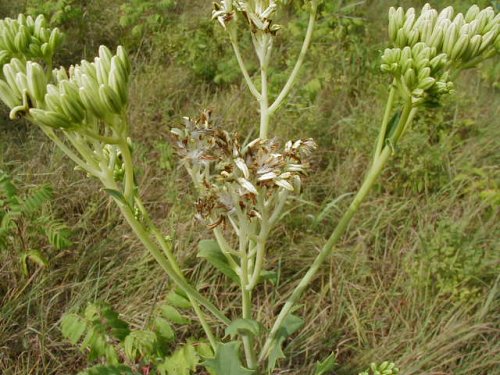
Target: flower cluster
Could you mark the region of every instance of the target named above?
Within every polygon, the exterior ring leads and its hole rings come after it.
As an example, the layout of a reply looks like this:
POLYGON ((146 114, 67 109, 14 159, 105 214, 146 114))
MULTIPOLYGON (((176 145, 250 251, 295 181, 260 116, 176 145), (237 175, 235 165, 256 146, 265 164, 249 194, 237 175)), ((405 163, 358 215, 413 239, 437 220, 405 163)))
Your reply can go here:
POLYGON ((127 102, 128 80, 130 72, 130 64, 127 56, 123 48, 119 47, 114 57, 106 47, 101 46, 99 50, 99 57, 95 57, 93 64, 82 60, 81 65, 71 66, 68 72, 63 68, 53 70, 52 77, 53 84, 48 82, 47 76, 42 66, 37 63, 29 61, 24 63, 15 58, 3 67, 3 80, 0 80, 0 98, 11 110, 10 117, 15 118, 21 115, 29 114, 35 123, 54 128, 61 128, 65 129, 74 128, 81 124, 91 122, 95 119, 105 119, 114 114, 121 114, 127 102))
POLYGON ((236 12, 240 12, 247 20, 251 28, 255 32, 260 32, 274 34, 281 28, 279 25, 273 24, 272 15, 276 12, 278 5, 275 0, 221 0, 220 3, 214 3, 214 9, 212 13, 212 18, 218 20, 224 28, 236 17, 236 12))
POLYGON ((16 20, 8 18, 0 21, 0 66, 11 60, 14 56, 20 59, 43 59, 47 61, 51 60, 54 53, 62 41, 62 35, 57 28, 51 29, 48 28, 44 16, 40 15, 34 19, 30 16, 25 16, 21 13, 16 20))
POLYGON ((500 15, 495 15, 495 11, 491 7, 481 10, 475 5, 471 7, 465 16, 459 12, 455 17, 453 7, 448 7, 439 13, 427 3, 418 16, 413 7, 404 12, 403 8, 389 8, 389 35, 396 48, 386 49, 382 58, 382 70, 393 75, 401 92, 418 104, 437 100, 441 95, 449 92, 452 87, 449 77, 455 70, 471 67, 484 60, 496 54, 500 48, 500 15))
POLYGON ((301 177, 309 167, 307 160, 316 145, 312 139, 287 142, 282 151, 276 139, 267 140, 256 139, 244 146, 240 145, 237 135, 231 134, 216 127, 210 122, 209 113, 205 112, 195 121, 185 117, 185 127, 171 129, 177 140, 178 152, 200 193, 200 197, 197 203, 197 217, 213 227, 224 222, 231 215, 243 214, 250 218, 262 218, 265 213, 272 211, 280 193, 298 191, 301 185, 301 177))
POLYGON ((453 84, 449 79, 449 74, 446 68, 448 61, 447 55, 444 53, 437 54, 436 48, 427 46, 424 42, 420 42, 411 47, 406 46, 402 49, 398 48, 386 49, 382 58, 381 70, 391 74, 396 78, 395 83, 399 91, 406 97, 411 98, 414 104, 428 103, 432 101, 437 101, 439 97, 450 92, 453 88, 453 84))

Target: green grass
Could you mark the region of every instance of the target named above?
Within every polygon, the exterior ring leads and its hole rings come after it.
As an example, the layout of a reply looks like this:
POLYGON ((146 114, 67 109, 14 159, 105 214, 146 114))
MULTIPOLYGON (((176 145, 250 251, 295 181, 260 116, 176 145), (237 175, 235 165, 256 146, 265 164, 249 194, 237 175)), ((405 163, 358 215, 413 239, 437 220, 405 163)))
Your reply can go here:
MULTIPOLYGON (((464 75, 458 84, 457 94, 444 107, 419 116, 347 233, 306 294, 299 312, 308 323, 288 342, 287 357, 276 374, 310 374, 316 362, 335 351, 338 363, 336 375, 349 375, 366 368, 370 362, 394 361, 404 374, 495 374, 500 372, 499 259, 499 167, 498 78, 491 74, 499 60, 464 75), (433 249, 447 246, 482 267, 456 280, 457 263, 432 254, 433 249), (451 288, 440 290, 438 280, 445 280, 451 288), (469 296, 461 293, 472 285, 476 294, 469 296), (442 274, 429 271, 443 268, 442 274)), ((52 183, 55 194, 52 210, 74 230, 73 246, 51 257, 49 268, 35 271, 29 279, 20 277, 14 252, 0 250, 0 374, 73 374, 85 366, 85 356, 60 336, 59 320, 64 312, 81 311, 88 301, 106 300, 138 328, 145 325, 155 301, 168 293, 169 281, 122 221, 115 206, 95 182, 80 174, 34 127, 0 118, 0 160, 2 168, 22 181, 26 190, 37 184, 52 183)), ((378 73, 378 51, 385 45, 385 7, 384 2, 368 2, 353 13, 364 21, 355 29, 341 16, 331 17, 330 24, 350 28, 348 33, 331 34, 323 23, 297 87, 274 120, 273 132, 282 139, 314 136, 320 147, 300 199, 288 206, 289 214, 272 234, 267 269, 280 267, 278 286, 262 285, 255 294, 259 319, 270 325, 279 307, 324 242, 362 180, 372 149, 387 94, 387 78, 378 73), (318 75, 321 85, 307 85, 318 75)), ((189 50, 180 50, 187 37, 203 39, 196 28, 207 23, 210 5, 200 0, 177 6, 163 30, 129 46, 135 61, 131 93, 130 116, 142 197, 161 228, 175 237, 180 262, 202 291, 220 306, 237 307, 236 287, 227 287, 226 280, 196 258, 198 240, 210 237, 210 232, 192 219, 194 208, 187 204, 195 197, 185 174, 168 152, 169 130, 185 115, 195 116, 202 108, 212 108, 217 121, 245 137, 258 121, 257 111, 240 79, 218 84, 192 67, 202 56, 209 64, 228 57, 230 50, 222 38, 205 47, 190 41, 189 50), (216 48, 216 52, 204 54, 206 48, 216 48)), ((88 1, 86 18, 60 27, 64 29, 83 21, 92 34, 66 46, 61 62, 80 55, 91 56, 100 43, 118 44, 119 26, 116 20, 98 13, 99 1, 88 1)), ((0 15, 15 15, 21 6, 0 6, 0 15)), ((119 12, 120 0, 112 0, 105 13, 119 12)), ((181 337, 202 333, 198 327, 181 332, 181 337)), ((283 31, 282 46, 291 41, 283 31)), ((290 56, 300 46, 293 42, 290 56)), ((277 65, 288 66, 286 58, 277 65)), ((417 6, 423 2, 405 2, 417 6)))

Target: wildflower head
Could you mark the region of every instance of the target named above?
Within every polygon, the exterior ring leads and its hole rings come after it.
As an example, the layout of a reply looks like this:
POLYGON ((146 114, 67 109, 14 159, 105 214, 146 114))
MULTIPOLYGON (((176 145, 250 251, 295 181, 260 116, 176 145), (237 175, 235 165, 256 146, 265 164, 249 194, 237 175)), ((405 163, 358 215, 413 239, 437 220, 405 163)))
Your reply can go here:
POLYGON ((276 202, 277 195, 284 192, 299 192, 302 177, 309 167, 308 158, 316 146, 313 139, 289 141, 282 148, 276 139, 256 139, 245 145, 241 145, 236 134, 232 134, 214 126, 210 121, 209 112, 205 112, 196 120, 184 118, 184 128, 174 128, 171 132, 175 135, 178 152, 200 193, 200 197, 196 204, 198 218, 212 225, 223 223, 229 215, 245 215, 250 219, 261 219, 272 207, 276 202))

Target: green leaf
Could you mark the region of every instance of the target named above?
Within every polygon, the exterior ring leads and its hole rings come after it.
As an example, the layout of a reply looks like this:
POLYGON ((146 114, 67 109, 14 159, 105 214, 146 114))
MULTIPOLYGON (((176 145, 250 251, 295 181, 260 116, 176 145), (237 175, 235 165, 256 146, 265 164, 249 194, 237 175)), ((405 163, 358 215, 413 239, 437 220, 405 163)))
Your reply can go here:
POLYGON ((395 131, 399 122, 401 115, 401 111, 397 111, 393 116, 389 122, 387 126, 386 134, 384 139, 385 141, 389 140, 395 131))
POLYGON ((30 251, 23 253, 20 258, 21 264, 21 265, 23 272, 26 276, 29 274, 27 261, 28 259, 42 267, 44 267, 48 266, 48 261, 46 257, 38 250, 30 250, 30 251))
POLYGON ((102 189, 117 201, 127 206, 128 206, 128 203, 123 194, 123 193, 116 190, 110 189, 102 189))
POLYGON ((250 375, 256 372, 242 366, 239 349, 240 344, 237 342, 230 342, 228 343, 218 343, 216 351, 215 358, 206 360, 203 364, 214 371, 218 375, 250 375))
POLYGON ((160 305, 160 309, 162 316, 171 322, 178 324, 186 324, 190 322, 191 321, 187 318, 182 316, 178 311, 178 310, 171 306, 166 304, 160 305))
POLYGON ((123 365, 97 365, 78 373, 78 375, 134 375, 133 371, 127 366, 123 365))
POLYGON ((238 284, 240 283, 239 277, 233 269, 229 265, 225 256, 222 252, 218 244, 215 240, 201 240, 198 245, 199 250, 198 257, 204 258, 213 266, 233 281, 238 284))
POLYGON ((198 365, 200 360, 198 355, 193 345, 191 344, 186 344, 181 348, 174 352, 174 354, 166 358, 164 362, 158 366, 158 370, 161 375, 190 375, 192 371, 195 371, 198 365))
POLYGON ((86 324, 84 320, 79 316, 75 314, 67 314, 62 317, 61 323, 61 331, 64 337, 70 340, 70 342, 74 345, 79 341, 84 332, 86 328, 86 324))
POLYGON ((316 363, 315 371, 314 375, 325 375, 332 371, 335 367, 337 365, 335 353, 331 353, 329 356, 322 361, 316 363))
POLYGON ((278 330, 275 338, 273 341, 271 352, 270 351, 267 370, 271 371, 275 368, 277 360, 285 358, 282 348, 283 342, 291 335, 301 328, 304 322, 302 318, 292 314, 289 314, 284 320, 282 324, 278 330))
POLYGON ((172 306, 180 308, 191 308, 191 304, 189 300, 175 291, 176 290, 171 290, 168 294, 166 298, 166 299, 172 306))
POLYGON ((166 319, 160 317, 156 317, 153 324, 155 332, 162 338, 168 342, 174 341, 175 337, 175 333, 170 324, 166 319))
POLYGON ((138 356, 145 357, 149 357, 153 356, 156 352, 158 342, 156 334, 154 332, 146 330, 137 330, 132 332, 124 339, 124 350, 126 355, 131 361, 135 361, 138 356))
POLYGON ((250 334, 255 337, 259 336, 262 331, 262 325, 258 322, 254 320, 250 319, 235 319, 225 330, 225 335, 230 336, 233 340, 237 335, 246 334, 250 334))

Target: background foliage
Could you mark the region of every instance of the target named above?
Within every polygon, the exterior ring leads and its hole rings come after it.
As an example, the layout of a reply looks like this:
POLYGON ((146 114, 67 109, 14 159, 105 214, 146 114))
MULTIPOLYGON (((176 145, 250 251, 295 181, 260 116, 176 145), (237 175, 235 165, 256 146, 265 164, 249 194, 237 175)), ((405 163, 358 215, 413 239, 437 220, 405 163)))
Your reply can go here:
MULTIPOLYGON (((367 364, 388 359, 396 363, 402 374, 489 374, 499 370, 499 214, 500 193, 498 99, 498 59, 466 74, 458 84, 458 94, 445 106, 420 116, 395 159, 357 218, 329 264, 323 267, 297 313, 307 317, 308 324, 288 341, 288 360, 281 362, 281 373, 296 374, 312 373, 317 363, 333 352, 336 357, 335 375, 352 374, 367 368, 367 364)), ((200 289, 224 305, 234 300, 225 278, 195 257, 198 241, 210 235, 193 220, 192 192, 170 146, 169 131, 185 115, 194 115, 206 107, 213 109, 219 122, 245 135, 258 119, 224 35, 209 19, 211 5, 201 0, 185 1, 109 0, 103 8, 101 0, 29 0, 25 2, 0 1, 0 17, 14 16, 19 12, 44 13, 68 35, 58 63, 63 64, 94 55, 99 44, 126 45, 134 59, 130 114, 142 195, 157 221, 175 235, 179 257, 200 289)), ((168 281, 156 282, 161 272, 124 225, 107 196, 69 164, 35 128, 0 117, 0 168, 19 182, 24 199, 37 193, 33 187, 50 184, 54 191, 47 199, 45 210, 72 229, 72 245, 51 253, 49 267, 23 277, 17 266, 21 248, 18 244, 0 254, 0 374, 74 374, 86 366, 85 354, 62 337, 59 320, 64 312, 75 313, 85 310, 88 302, 104 301, 125 316, 129 329, 141 332, 154 325, 157 308, 169 292, 168 281)), ((258 292, 263 320, 274 313, 266 308, 282 301, 278 289, 284 294, 311 260, 362 179, 382 113, 388 82, 378 70, 380 51, 386 43, 387 1, 341 1, 323 3, 311 51, 296 88, 276 119, 276 133, 283 138, 314 137, 320 146, 301 200, 288 207, 291 213, 273 233, 269 268, 281 266, 275 286, 262 286, 258 292)), ((272 87, 279 88, 299 48, 307 19, 298 0, 283 15, 278 59, 274 62, 272 87)), ((48 249, 47 237, 37 235, 37 218, 27 215, 23 224, 32 249, 48 249)), ((168 349, 199 333, 176 328, 177 335, 168 349)), ((469 1, 449 1, 460 11, 469 5, 469 1)), ((399 1, 404 5, 421 6, 424 1, 399 1)), ((480 5, 496 4, 485 0, 480 5)))

